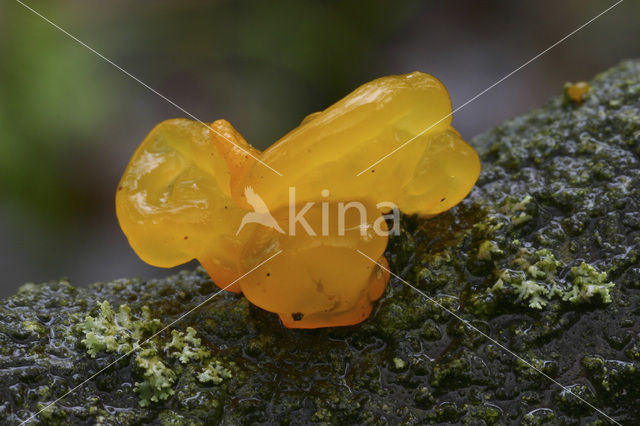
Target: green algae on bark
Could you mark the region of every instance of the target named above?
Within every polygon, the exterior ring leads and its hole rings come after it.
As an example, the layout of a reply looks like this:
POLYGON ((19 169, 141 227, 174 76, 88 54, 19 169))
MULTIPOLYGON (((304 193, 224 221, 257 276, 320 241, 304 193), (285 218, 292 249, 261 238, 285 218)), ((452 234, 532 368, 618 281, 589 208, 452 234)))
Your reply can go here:
MULTIPOLYGON (((357 326, 312 330, 284 329, 275 316, 248 303, 244 297, 224 292, 170 328, 185 336, 188 326, 195 330, 202 346, 222 366, 233 366, 231 378, 199 381, 201 371, 173 356, 167 360, 175 374, 173 394, 141 408, 134 387, 143 377, 135 356, 126 357, 40 415, 39 420, 48 423, 163 424, 328 423, 595 424, 607 424, 607 420, 577 398, 576 394, 623 424, 632 424, 640 415, 640 257, 640 61, 627 61, 595 78, 581 104, 560 97, 471 141, 482 155, 483 171, 476 187, 461 205, 433 219, 402 218, 402 235, 392 238, 386 255, 395 273, 565 386, 561 388, 474 331, 394 277, 369 319, 357 326)), ((93 359, 82 342, 86 337, 78 327, 88 315, 98 315, 97 304, 107 300, 111 306, 126 305, 135 313, 147 306, 149 315, 167 325, 212 295, 217 289, 200 269, 159 280, 120 280, 77 289, 64 281, 25 286, 17 295, 0 302, 0 423, 19 423, 119 357, 116 351, 97 350, 93 359)), ((170 345, 175 334, 168 330, 157 337, 156 345, 170 345)))

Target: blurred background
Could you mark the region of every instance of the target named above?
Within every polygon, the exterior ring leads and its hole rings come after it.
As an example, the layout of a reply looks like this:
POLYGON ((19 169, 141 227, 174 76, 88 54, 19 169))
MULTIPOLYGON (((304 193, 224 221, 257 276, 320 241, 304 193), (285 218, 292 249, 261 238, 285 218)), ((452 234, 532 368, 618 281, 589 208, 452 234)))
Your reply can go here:
MULTIPOLYGON (((96 0, 23 1, 207 123, 225 117, 254 145, 263 149, 298 124, 307 113, 323 109, 369 79, 385 75, 420 70, 437 76, 449 88, 455 108, 614 3, 600 0, 436 1, 235 1, 155 0, 151 2, 100 1, 96 0)), ((132 80, 13 0, 0 2, 0 298, 14 293, 21 284, 68 277, 76 286, 123 277, 163 277, 170 271, 150 267, 137 259, 120 230, 114 213, 114 192, 127 161, 147 132, 161 120, 186 115, 132 80)), ((564 82, 587 79, 626 58, 640 58, 640 2, 628 0, 455 115, 454 126, 468 139, 559 94, 564 82)))

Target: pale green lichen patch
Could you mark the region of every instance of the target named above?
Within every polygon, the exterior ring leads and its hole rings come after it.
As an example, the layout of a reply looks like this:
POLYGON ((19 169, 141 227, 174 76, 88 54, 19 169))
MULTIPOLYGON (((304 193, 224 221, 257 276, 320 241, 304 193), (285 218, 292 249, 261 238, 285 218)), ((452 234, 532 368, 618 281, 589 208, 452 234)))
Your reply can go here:
POLYGON ((612 282, 607 282, 607 274, 604 272, 599 272, 592 266, 583 261, 579 266, 571 268, 571 275, 573 286, 563 294, 563 300, 567 300, 573 303, 581 303, 592 298, 598 294, 604 303, 611 303, 610 289, 616 285, 612 282))
POLYGON ((147 348, 140 351, 136 356, 136 364, 141 371, 144 378, 144 382, 136 382, 134 388, 140 397, 140 406, 146 406, 153 402, 158 402, 166 399, 175 393, 172 387, 176 378, 176 373, 167 367, 159 355, 154 343, 147 343, 147 348))
POLYGON ((498 247, 496 243, 490 240, 486 240, 486 241, 482 243, 478 249, 478 253, 477 258, 483 260, 491 260, 493 255, 500 255, 505 253, 498 247))
POLYGON ((126 305, 121 305, 117 315, 113 310, 110 304, 106 301, 99 304, 100 310, 99 315, 95 317, 88 315, 83 322, 78 328, 83 332, 85 336, 82 342, 87 348, 87 352, 91 357, 95 358, 98 353, 103 351, 108 352, 126 353, 132 349, 131 343, 139 341, 133 335, 134 331, 131 329, 130 310, 126 305))
POLYGON ((219 384, 224 380, 232 377, 231 371, 223 366, 220 362, 216 361, 210 361, 207 365, 202 372, 198 373, 197 377, 200 382, 205 383, 211 382, 215 384, 219 384))
POLYGON ((393 360, 393 367, 397 370, 401 370, 405 369, 407 365, 405 361, 404 360, 400 358, 394 357, 393 360))
POLYGON ((135 383, 134 389, 140 396, 139 404, 144 407, 151 403, 165 400, 174 394, 173 386, 177 377, 176 370, 180 370, 175 362, 192 365, 197 368, 195 374, 200 382, 222 383, 223 379, 231 377, 231 372, 218 361, 211 359, 211 352, 203 347, 200 338, 196 336, 196 330, 188 326, 185 333, 175 329, 171 331, 171 339, 163 344, 158 332, 162 327, 162 323, 157 319, 153 319, 147 306, 142 306, 140 318, 134 318, 128 305, 120 305, 118 313, 114 312, 109 302, 104 301, 98 304, 100 308, 99 315, 95 316, 88 315, 78 328, 85 336, 82 341, 91 357, 95 357, 99 352, 115 352, 119 354, 127 355, 135 353, 135 363, 144 381, 135 383))
POLYGON ((610 289, 614 287, 614 283, 606 282, 607 276, 605 272, 598 272, 594 267, 583 262, 577 267, 573 267, 567 279, 560 277, 558 272, 567 266, 555 258, 550 250, 543 249, 530 253, 525 250, 521 250, 521 254, 512 261, 515 268, 502 270, 497 281, 488 291, 500 294, 504 296, 514 295, 517 301, 527 304, 530 308, 541 309, 547 305, 554 297, 576 304, 589 303, 597 294, 603 303, 611 303, 610 289))
POLYGON ((196 330, 188 326, 186 336, 183 332, 176 330, 171 330, 172 340, 165 345, 165 349, 171 358, 176 358, 183 364, 193 361, 199 362, 209 358, 210 356, 210 352, 201 346, 201 339, 196 337, 196 330))
POLYGON ((516 200, 511 197, 507 197, 500 206, 500 211, 508 215, 511 223, 512 224, 517 226, 526 222, 534 217, 526 211, 529 209, 529 204, 533 201, 533 197, 528 194, 519 200, 516 200))
POLYGON ((46 333, 46 329, 40 322, 36 321, 24 321, 22 324, 25 329, 26 330, 33 333, 37 335, 40 335, 46 333))

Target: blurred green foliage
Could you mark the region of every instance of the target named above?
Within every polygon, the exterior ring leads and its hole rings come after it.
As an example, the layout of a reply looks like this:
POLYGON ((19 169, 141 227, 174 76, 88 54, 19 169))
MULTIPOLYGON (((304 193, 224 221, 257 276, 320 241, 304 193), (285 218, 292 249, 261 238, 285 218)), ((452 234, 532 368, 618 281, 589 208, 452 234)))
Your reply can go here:
POLYGON ((87 148, 87 143, 95 138, 94 129, 103 127, 108 116, 109 106, 113 99, 105 85, 99 84, 101 64, 63 36, 52 36, 51 31, 24 11, 5 5, 9 16, 4 17, 1 29, 0 47, 3 59, 0 74, 0 190, 3 202, 10 202, 16 215, 39 216, 40 220, 55 222, 72 216, 77 205, 74 201, 81 192, 73 182, 73 158, 87 148))
MULTIPOLYGON (((131 71, 150 85, 162 88, 173 100, 184 85, 200 103, 213 101, 221 115, 229 111, 263 119, 251 125, 267 133, 269 137, 260 137, 257 144, 266 147, 283 131, 276 120, 265 120, 262 114, 246 109, 245 99, 256 98, 256 94, 281 104, 289 80, 320 89, 311 97, 321 105, 332 102, 351 89, 359 70, 357 63, 363 61, 382 37, 411 11, 412 1, 398 8, 357 1, 340 2, 328 7, 324 2, 292 0, 278 3, 278 8, 270 2, 254 1, 237 2, 154 2, 153 7, 121 4, 115 7, 91 2, 100 11, 88 11, 89 6, 74 2, 58 4, 32 2, 35 8, 127 69, 138 68, 141 72, 131 71), (214 97, 222 88, 224 104, 214 97), (233 92, 224 88, 230 81, 235 83, 233 92)), ((86 188, 86 180, 96 180, 81 173, 101 173, 99 165, 80 165, 78 160, 93 156, 96 146, 103 144, 130 153, 138 142, 134 137, 126 143, 106 141, 104 135, 115 118, 122 119, 116 110, 135 97, 128 91, 145 91, 115 79, 129 79, 16 3, 5 6, 0 45, 3 59, 0 72, 0 193, 5 204, 8 200, 17 216, 25 214, 47 221, 73 221, 78 214, 86 214, 93 197, 90 193, 101 188, 86 188)), ((135 124, 137 119, 133 110, 125 118, 135 124)), ((292 119, 297 120, 307 112, 301 110, 292 119)), ((219 117, 200 115, 206 122, 219 117)), ((188 102, 177 102, 189 109, 188 102)), ((172 114, 184 116, 176 109, 172 114)))

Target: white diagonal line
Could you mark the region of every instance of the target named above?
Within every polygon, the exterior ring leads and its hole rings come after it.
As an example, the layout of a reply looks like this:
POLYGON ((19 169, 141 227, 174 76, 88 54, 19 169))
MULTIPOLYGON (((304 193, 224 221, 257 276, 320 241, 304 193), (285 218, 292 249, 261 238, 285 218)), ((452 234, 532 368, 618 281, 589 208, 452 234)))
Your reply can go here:
POLYGON ((359 253, 386 271, 405 284, 448 313, 463 323, 468 327, 481 335, 499 347, 506 352, 519 360, 555 384, 559 386, 565 391, 569 393, 593 409, 613 423, 622 426, 621 424, 593 405, 578 395, 571 391, 571 389, 563 385, 505 346, 482 331, 460 316, 437 301, 396 274, 386 267, 364 253, 358 249, 357 250, 359 253))
POLYGON ((556 42, 521 65, 517 68, 504 76, 485 89, 480 92, 473 97, 433 124, 418 133, 418 134, 406 141, 401 145, 390 152, 358 173, 356 176, 360 176, 367 171, 395 153, 416 139, 421 136, 440 123, 480 97, 519 71, 545 54, 599 18, 624 1, 625 0, 618 0, 618 1, 556 42))
POLYGON ((282 177, 282 174, 245 149, 235 143, 218 131, 210 126, 182 107, 155 89, 108 58, 49 19, 20 0, 14 0, 54 27, 96 55, 144 87, 160 97, 196 121, 205 126, 211 131, 215 133, 245 153, 253 158, 259 163, 278 175, 282 177))
POLYGON ((281 253, 283 250, 278 250, 277 252, 235 280, 209 297, 199 304, 192 308, 139 344, 134 344, 132 349, 119 357, 95 373, 37 412, 22 422, 20 426, 32 420, 41 413, 50 407, 54 405, 93 379, 124 358, 128 356, 152 339, 175 324, 194 311, 198 309, 210 301, 223 291, 225 290, 266 263, 281 253))

